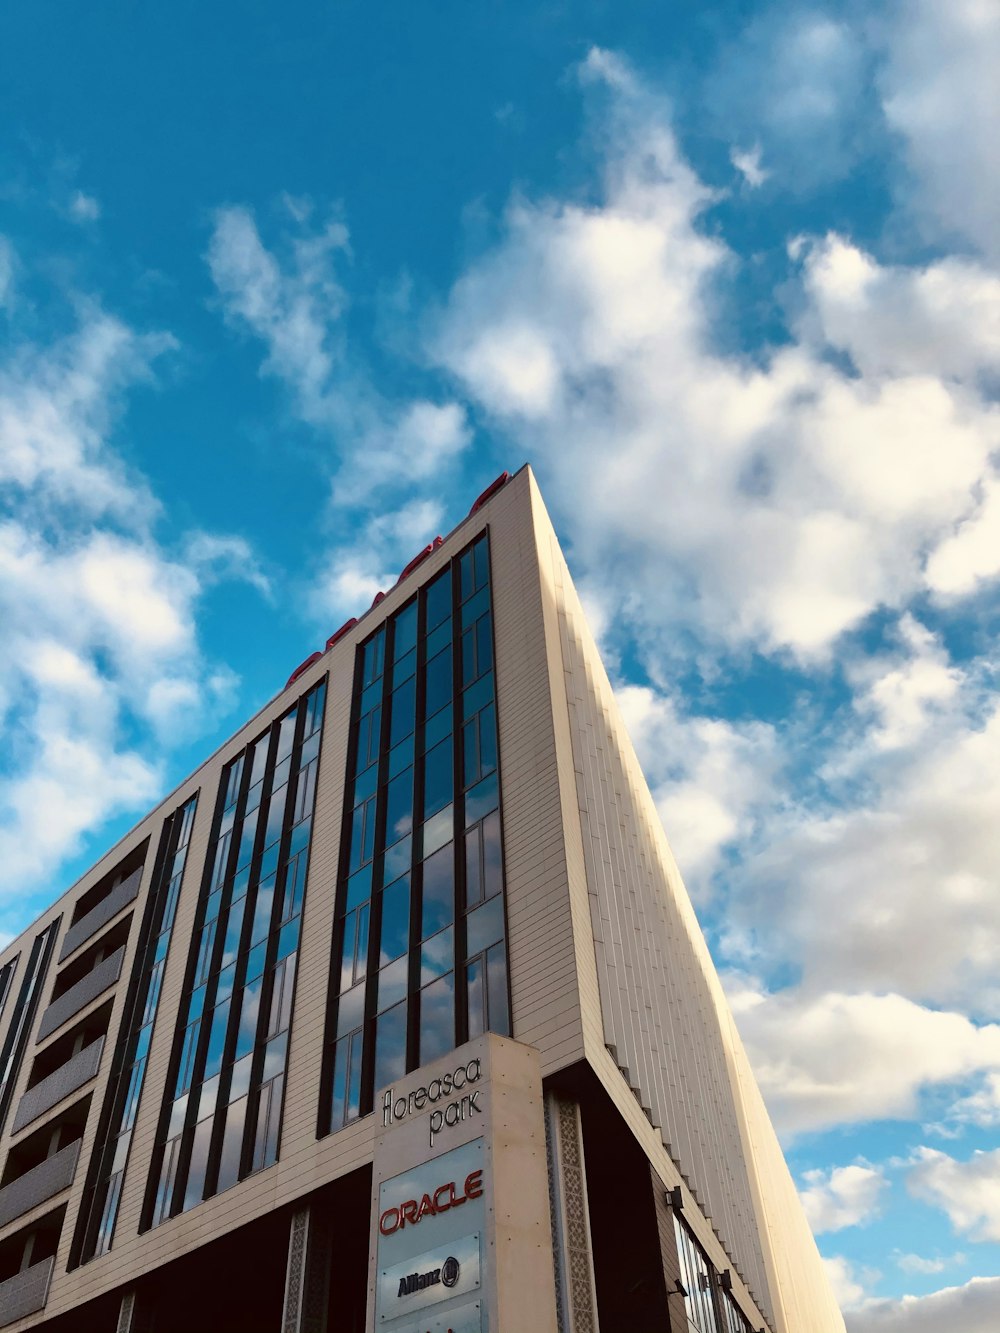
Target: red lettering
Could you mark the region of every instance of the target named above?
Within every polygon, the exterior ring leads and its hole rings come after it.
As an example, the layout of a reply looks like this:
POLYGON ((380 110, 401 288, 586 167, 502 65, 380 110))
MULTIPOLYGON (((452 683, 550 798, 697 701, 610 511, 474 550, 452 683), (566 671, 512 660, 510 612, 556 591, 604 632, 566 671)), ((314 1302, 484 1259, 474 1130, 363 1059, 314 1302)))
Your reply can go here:
POLYGON ((441 1185, 431 1193, 424 1193, 420 1201, 408 1200, 395 1207, 391 1207, 380 1214, 379 1229, 383 1235, 390 1235, 407 1224, 415 1225, 426 1216, 440 1213, 463 1204, 468 1200, 478 1198, 483 1194, 483 1170, 479 1169, 469 1174, 464 1181, 464 1193, 459 1193, 454 1180, 441 1185))
POLYGON ((447 1202, 442 1202, 442 1197, 448 1195, 454 1188, 453 1183, 441 1185, 434 1193, 433 1200, 437 1212, 446 1211, 452 1206, 450 1197, 447 1202))

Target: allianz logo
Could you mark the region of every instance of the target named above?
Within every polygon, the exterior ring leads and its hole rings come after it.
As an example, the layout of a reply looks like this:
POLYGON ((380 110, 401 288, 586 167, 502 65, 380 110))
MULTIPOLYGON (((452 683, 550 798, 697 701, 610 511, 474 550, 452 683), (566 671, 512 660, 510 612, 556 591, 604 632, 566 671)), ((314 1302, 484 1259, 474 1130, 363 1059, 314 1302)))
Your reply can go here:
POLYGON ((397 1298, 408 1296, 432 1286, 440 1284, 447 1288, 452 1288, 458 1283, 461 1271, 459 1261, 453 1256, 449 1256, 441 1266, 422 1273, 415 1272, 400 1278, 397 1298))

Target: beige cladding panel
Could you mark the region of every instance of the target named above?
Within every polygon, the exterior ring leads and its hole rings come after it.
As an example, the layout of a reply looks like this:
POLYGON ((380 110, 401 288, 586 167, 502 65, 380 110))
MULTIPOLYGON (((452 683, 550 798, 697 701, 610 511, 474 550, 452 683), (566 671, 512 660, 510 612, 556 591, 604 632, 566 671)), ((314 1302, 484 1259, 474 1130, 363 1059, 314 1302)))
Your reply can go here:
MULTIPOLYGON (((589 932, 600 1005, 588 1004, 580 970, 589 1060, 618 1101, 620 1093, 608 1079, 607 1047, 752 1297, 781 1333, 834 1333, 844 1327, 788 1172, 738 1038, 720 984, 557 543, 536 492, 534 500, 544 579, 555 591, 560 624, 558 669, 562 676, 569 746, 560 751, 558 773, 574 791, 589 913, 589 932)), ((573 858, 574 822, 566 821, 567 863, 573 858)), ((575 907, 582 897, 578 876, 568 880, 575 907)), ((712 1255, 696 1218, 691 1221, 712 1255)))

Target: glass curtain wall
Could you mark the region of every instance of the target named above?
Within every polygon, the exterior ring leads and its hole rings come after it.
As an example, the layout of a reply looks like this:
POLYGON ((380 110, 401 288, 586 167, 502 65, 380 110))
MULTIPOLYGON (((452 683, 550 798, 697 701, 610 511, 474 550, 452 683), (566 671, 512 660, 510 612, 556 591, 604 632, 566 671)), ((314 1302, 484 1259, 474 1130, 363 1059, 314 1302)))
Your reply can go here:
POLYGON ((352 733, 333 949, 330 1009, 319 1130, 328 1133, 371 1110, 375 1090, 486 1030, 510 1034, 488 537, 483 534, 359 647, 352 711, 352 733))
POLYGON ((713 1296, 712 1267, 700 1247, 681 1220, 675 1216, 674 1223, 682 1283, 685 1289, 684 1302, 690 1333, 720 1333, 713 1296))
POLYGON ((222 776, 168 1082, 168 1091, 152 1163, 142 1226, 155 1226, 277 1160, 286 1058, 325 700, 325 682, 318 685, 227 766, 222 776))
POLYGON ((81 1263, 109 1251, 117 1218, 129 1149, 143 1085, 146 1065, 197 804, 197 794, 182 806, 165 822, 157 864, 135 995, 131 1002, 131 1019, 125 1026, 125 1040, 111 1080, 110 1113, 94 1160, 98 1163, 95 1185, 89 1190, 81 1211, 83 1225, 81 1263))
POLYGON ((17 1078, 25 1052, 34 1015, 52 954, 62 917, 55 920, 35 937, 8 1030, 0 1054, 0 1132, 5 1124, 17 1078))

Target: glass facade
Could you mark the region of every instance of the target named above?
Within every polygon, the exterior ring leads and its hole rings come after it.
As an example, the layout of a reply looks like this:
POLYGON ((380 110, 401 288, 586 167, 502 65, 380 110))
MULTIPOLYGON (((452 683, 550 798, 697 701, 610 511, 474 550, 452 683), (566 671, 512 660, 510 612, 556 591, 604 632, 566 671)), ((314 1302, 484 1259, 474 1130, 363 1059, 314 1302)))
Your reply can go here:
POLYGON ((484 533, 359 647, 353 700, 346 805, 341 849, 320 1133, 330 1132, 371 1110, 375 1090, 486 1030, 510 1034, 488 537, 484 533))
POLYGON ((287 1048, 325 700, 325 681, 317 686, 225 767, 221 780, 162 1113, 143 1216, 143 1228, 154 1226, 275 1162, 278 1152, 287 1048))
POLYGON ((714 1285, 712 1267, 700 1247, 681 1220, 675 1216, 674 1224, 682 1284, 685 1290, 684 1305, 689 1327, 692 1333, 721 1333, 716 1315, 713 1289, 714 1285))
POLYGON ((128 1017, 123 1021, 121 1042, 110 1082, 106 1109, 98 1137, 99 1145, 81 1210, 79 1263, 107 1253, 111 1246, 131 1140, 142 1091, 146 1065, 197 804, 195 795, 172 815, 164 824, 139 955, 138 982, 129 996, 128 1017))
MULTIPOLYGON (((6 1122, 17 1077, 25 1052, 35 1011, 52 954, 62 918, 58 918, 35 937, 7 1032, 0 1053, 0 1130, 6 1122)), ((6 982, 8 989, 14 976, 11 970, 6 982)), ((17 958, 7 967, 16 968, 17 958)))

